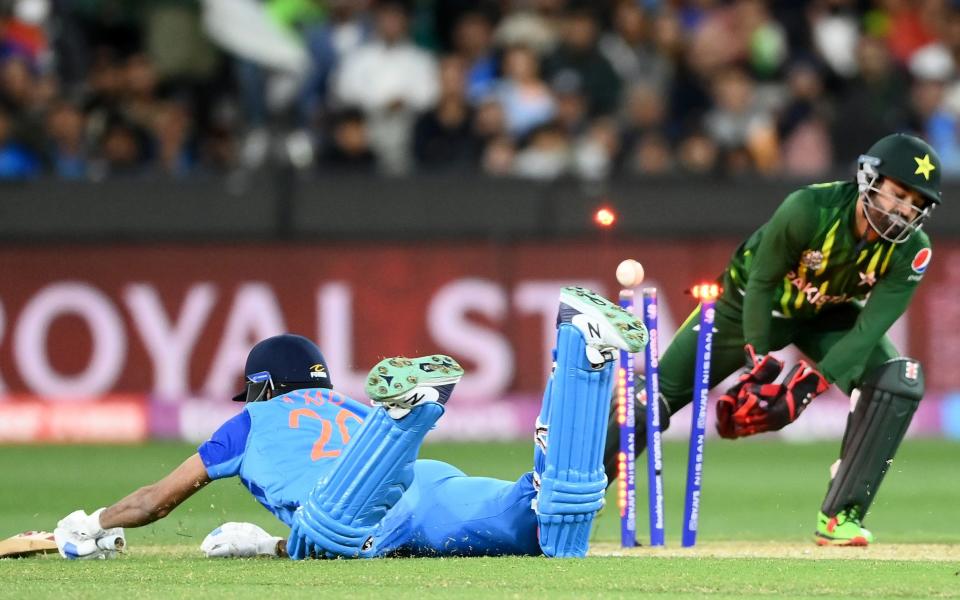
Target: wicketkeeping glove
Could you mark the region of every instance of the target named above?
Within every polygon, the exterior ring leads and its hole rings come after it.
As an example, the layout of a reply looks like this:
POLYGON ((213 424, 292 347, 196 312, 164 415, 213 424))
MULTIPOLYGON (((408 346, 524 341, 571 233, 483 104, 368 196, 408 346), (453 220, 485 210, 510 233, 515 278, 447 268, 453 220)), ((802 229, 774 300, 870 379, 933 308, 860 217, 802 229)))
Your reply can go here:
POLYGON ((101 508, 88 516, 83 510, 77 510, 60 520, 54 532, 54 538, 61 556, 68 559, 109 559, 114 557, 125 548, 125 536, 122 528, 103 529, 100 524, 100 513, 105 509, 101 508))
POLYGON ((783 362, 771 355, 757 355, 751 343, 744 346, 746 357, 746 370, 739 375, 738 382, 719 398, 716 406, 717 420, 716 424, 718 432, 722 437, 729 438, 739 437, 734 433, 733 416, 738 407, 738 397, 743 389, 749 385, 773 383, 780 374, 784 366, 783 362))
POLYGON ((281 537, 272 536, 258 526, 252 523, 228 522, 220 526, 207 535, 200 547, 207 557, 243 557, 266 556, 278 556, 278 544, 282 541, 281 537))
POLYGON ((820 373, 802 359, 787 375, 782 384, 748 384, 741 389, 735 402, 735 409, 729 419, 729 430, 720 433, 725 437, 742 437, 768 431, 776 431, 796 420, 813 398, 827 390, 830 384, 820 373), (728 432, 732 435, 723 435, 728 432))

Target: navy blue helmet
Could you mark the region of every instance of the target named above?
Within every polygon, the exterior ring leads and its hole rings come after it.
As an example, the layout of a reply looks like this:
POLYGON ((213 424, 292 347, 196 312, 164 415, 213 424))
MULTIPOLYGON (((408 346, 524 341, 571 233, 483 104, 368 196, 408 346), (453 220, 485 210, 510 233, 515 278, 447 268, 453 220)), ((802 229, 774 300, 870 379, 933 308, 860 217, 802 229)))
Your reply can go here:
POLYGON ((246 389, 234 397, 235 401, 251 402, 265 400, 270 397, 301 388, 333 388, 326 362, 318 346, 308 338, 292 334, 282 334, 265 339, 257 343, 248 354, 245 367, 246 389))

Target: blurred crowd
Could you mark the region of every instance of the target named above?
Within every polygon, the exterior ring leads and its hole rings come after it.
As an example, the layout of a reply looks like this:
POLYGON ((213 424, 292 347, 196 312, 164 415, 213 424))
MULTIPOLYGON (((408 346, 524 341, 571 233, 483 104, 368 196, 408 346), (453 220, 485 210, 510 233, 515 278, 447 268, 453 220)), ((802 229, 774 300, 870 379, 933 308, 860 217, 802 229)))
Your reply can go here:
POLYGON ((567 175, 596 181, 615 176, 705 176, 750 174, 810 178, 847 170, 872 141, 891 131, 911 131, 924 137, 940 152, 945 176, 960 175, 960 77, 960 0, 177 0, 0 0, 0 179, 48 176, 73 179, 162 175, 181 177, 282 165, 306 171, 404 174, 442 172, 471 172, 545 180, 567 175))

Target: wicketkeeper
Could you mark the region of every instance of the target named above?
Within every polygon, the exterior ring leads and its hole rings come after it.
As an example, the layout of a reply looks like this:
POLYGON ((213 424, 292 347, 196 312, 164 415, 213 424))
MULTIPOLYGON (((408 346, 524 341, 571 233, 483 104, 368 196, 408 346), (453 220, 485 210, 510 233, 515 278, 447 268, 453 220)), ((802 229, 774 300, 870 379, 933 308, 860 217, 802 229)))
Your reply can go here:
MULTIPOLYGON (((838 460, 831 468, 831 481, 818 516, 815 539, 819 545, 868 545, 874 537, 862 524, 924 392, 924 377, 919 361, 901 356, 885 333, 905 311, 933 256, 928 236, 920 229, 941 200, 940 183, 941 163, 935 151, 921 139, 902 133, 881 138, 859 160, 855 181, 814 184, 791 193, 768 221, 739 246, 719 281, 724 289, 717 303, 711 367, 711 387, 746 365, 737 383, 717 401, 717 429, 721 436, 732 439, 780 429, 797 419, 809 403, 833 384, 851 397, 850 410, 838 460), (780 377, 785 365, 769 353, 793 343, 806 357, 780 377)), ((665 428, 671 415, 691 401, 699 308, 684 322, 660 361, 661 421, 665 428)), ((611 481, 616 475, 617 426, 610 426, 605 461, 611 481)), ((642 429, 645 423, 645 406, 637 405, 637 425, 642 429)))
POLYGON ((446 462, 416 459, 423 439, 438 421, 463 371, 450 356, 384 359, 369 372, 366 389, 373 408, 334 392, 322 353, 309 339, 290 335, 271 337, 253 347, 246 362, 247 389, 235 399, 246 401, 243 410, 220 427, 193 455, 166 477, 91 515, 77 510, 60 521, 54 534, 61 554, 68 558, 105 558, 113 555, 123 528, 145 525, 161 518, 212 480, 236 476, 263 506, 292 529, 286 542, 252 524, 227 523, 210 534, 201 546, 208 556, 286 555, 296 559, 315 557, 534 555, 584 557, 594 517, 603 504, 607 482, 602 461, 616 350, 641 351, 648 335, 641 321, 599 296, 583 288, 564 288, 560 294, 554 371, 547 383, 535 436, 534 469, 513 482, 466 475, 446 462))

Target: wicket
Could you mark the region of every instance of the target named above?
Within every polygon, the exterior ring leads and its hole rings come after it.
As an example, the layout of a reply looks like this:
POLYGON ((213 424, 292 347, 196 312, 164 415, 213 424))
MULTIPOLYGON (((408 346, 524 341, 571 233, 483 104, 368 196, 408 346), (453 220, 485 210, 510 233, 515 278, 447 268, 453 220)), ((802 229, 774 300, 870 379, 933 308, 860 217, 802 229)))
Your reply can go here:
MULTIPOLYGON (((634 355, 626 350, 620 350, 617 386, 617 414, 620 436, 618 460, 618 502, 621 519, 621 547, 634 547, 636 543, 635 442, 635 411, 634 406, 635 390, 634 355)), ((619 304, 626 311, 633 313, 633 291, 625 289, 619 293, 619 304)))
MULTIPOLYGON (((700 322, 696 355, 694 392, 682 537, 682 546, 687 547, 695 545, 698 527, 702 479, 708 392, 710 387, 710 366, 716 299, 720 291, 716 284, 704 284, 693 287, 692 293, 700 302, 700 322)), ((648 507, 650 546, 664 546, 664 504, 659 392, 659 343, 657 289, 651 287, 643 289, 642 307, 644 323, 649 335, 645 356, 646 435, 647 456, 648 507)), ((620 436, 618 463, 618 501, 621 519, 621 547, 636 546, 636 486, 635 447, 636 441, 634 400, 636 396, 633 354, 621 350, 619 360, 617 395, 617 414, 620 436)), ((633 291, 625 289, 620 292, 620 307, 633 313, 633 291)))
MULTIPOLYGON (((656 288, 644 288, 642 301, 643 319, 649 335, 648 343, 645 352, 645 395, 647 399, 646 424, 647 467, 650 546, 664 546, 664 504, 662 474, 662 455, 659 402, 655 400, 651 403, 649 398, 659 398, 658 373, 658 350, 657 297, 656 288)), ((621 547, 632 547, 636 545, 636 468, 635 463, 636 443, 634 399, 636 395, 633 354, 621 350, 618 377, 618 408, 617 413, 620 435, 620 444, 618 460, 618 497, 621 520, 621 547)), ((633 313, 633 290, 620 290, 620 306, 633 313)))
POLYGON ((700 300, 700 317, 695 369, 695 374, 690 438, 682 536, 682 547, 690 547, 695 545, 698 530, 706 430, 707 403, 710 386, 710 367, 716 299, 718 295, 718 286, 714 284, 704 284, 693 287, 693 295, 700 300))
POLYGON ((659 391, 658 309, 656 288, 643 288, 643 318, 648 331, 648 344, 645 350, 645 392, 647 400, 646 425, 648 491, 650 546, 664 546, 664 503, 662 473, 662 454, 659 391))

